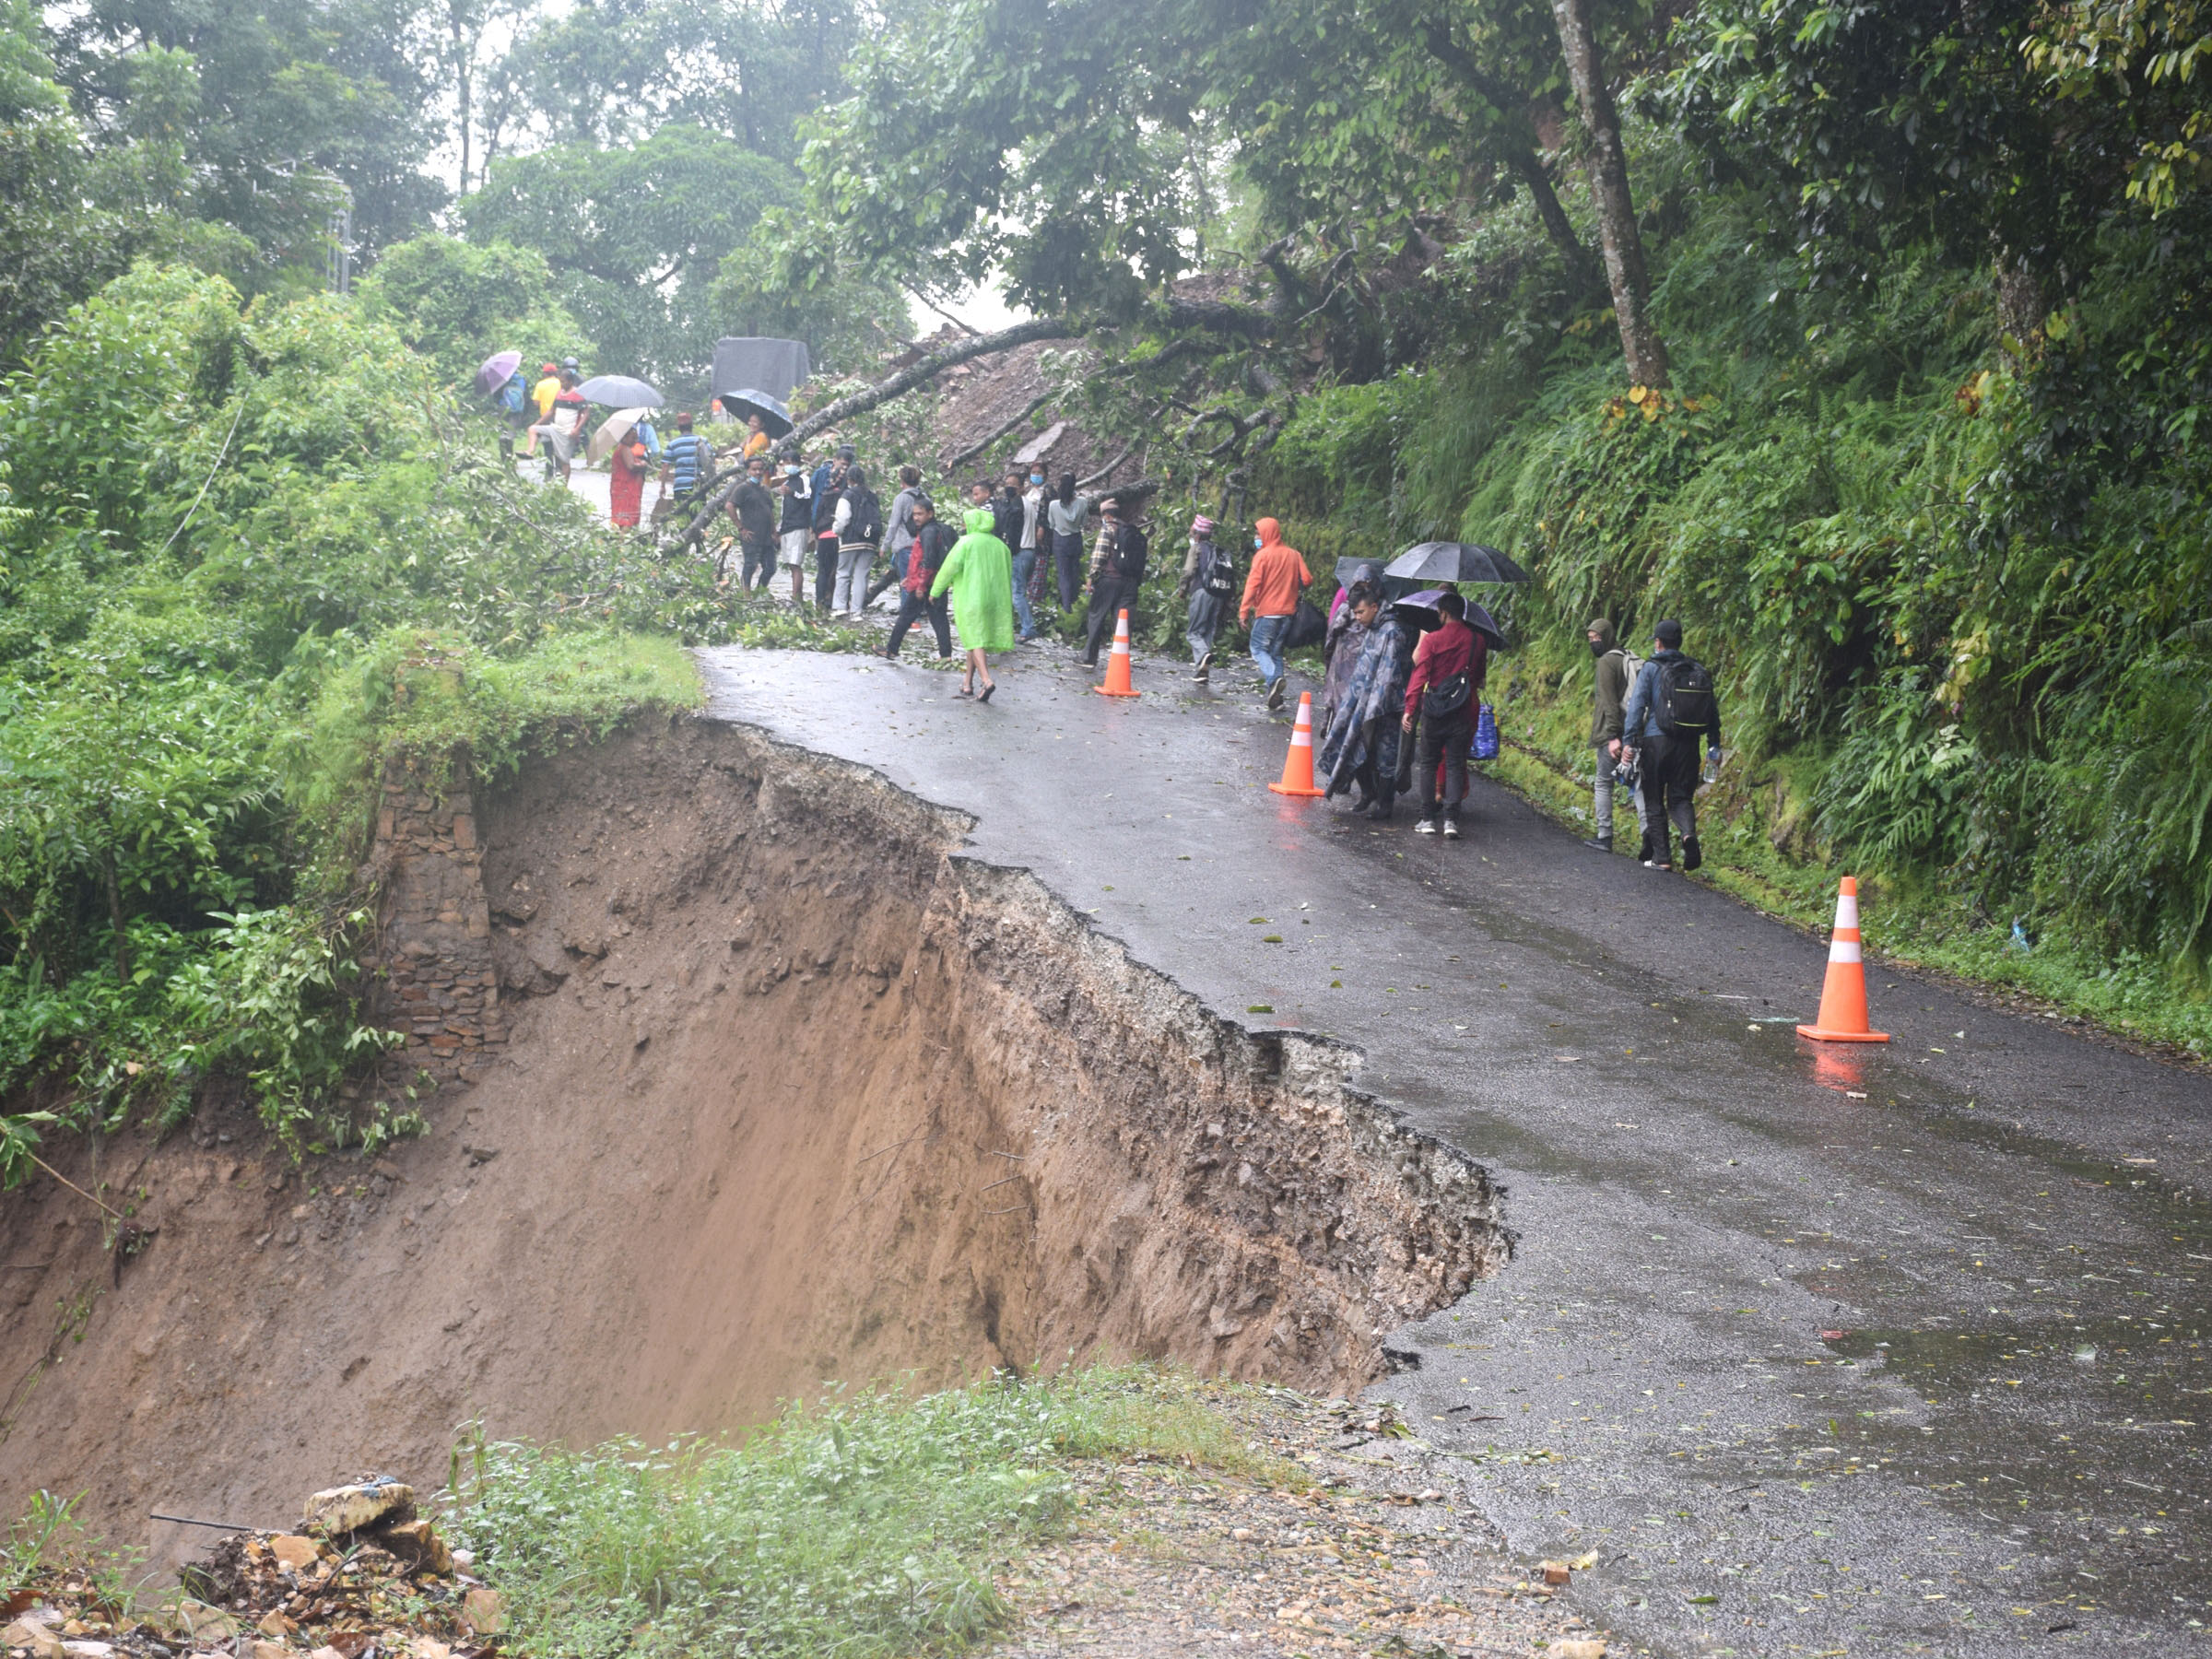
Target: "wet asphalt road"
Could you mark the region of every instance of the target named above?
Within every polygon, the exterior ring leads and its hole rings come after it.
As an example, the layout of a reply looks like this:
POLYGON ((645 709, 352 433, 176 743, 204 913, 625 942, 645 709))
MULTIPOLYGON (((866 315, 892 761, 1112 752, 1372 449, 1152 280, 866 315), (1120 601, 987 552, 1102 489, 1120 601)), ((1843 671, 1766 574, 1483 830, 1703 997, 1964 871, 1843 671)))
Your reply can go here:
POLYGON ((1512 1265, 1457 1305, 1391 1337, 1418 1363, 1378 1386, 1435 1445, 1465 1457, 1469 1494, 1524 1557, 1598 1556, 1572 1592, 1627 1649, 1676 1653, 2212 1653, 2212 1372, 2205 1345, 2212 1222, 2205 1198, 2212 1080, 2089 1043, 2034 1018, 1994 1013, 1901 971, 1871 971, 1876 1022, 1896 1039, 1887 1049, 1821 1050, 1789 1030, 1816 1010, 1824 947, 1692 882, 1593 852, 1502 789, 1477 784, 1462 843, 1275 795, 1288 725, 1219 673, 1209 695, 1170 662, 1139 658, 1140 701, 1100 699, 1070 655, 1030 647, 1005 659, 992 706, 953 700, 953 677, 858 658, 707 651, 712 712, 877 768, 902 788, 976 815, 975 852, 1035 872, 1144 959, 1234 1018, 1332 1032, 1366 1052, 1361 1081, 1493 1171, 1518 1240, 1512 1265))

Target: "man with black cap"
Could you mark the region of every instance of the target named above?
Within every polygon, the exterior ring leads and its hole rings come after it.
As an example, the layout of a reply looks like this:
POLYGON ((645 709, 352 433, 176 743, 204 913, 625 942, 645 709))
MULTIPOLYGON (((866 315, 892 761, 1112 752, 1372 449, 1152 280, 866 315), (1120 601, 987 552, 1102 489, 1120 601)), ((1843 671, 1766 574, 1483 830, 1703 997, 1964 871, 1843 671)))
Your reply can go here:
POLYGON ((1124 522, 1118 500, 1109 497, 1100 505, 1102 526, 1094 549, 1092 587, 1083 663, 1095 667, 1101 646, 1112 639, 1118 612, 1125 607, 1134 613, 1148 555, 1148 540, 1137 524, 1124 522))
POLYGON ((1670 869, 1669 819, 1682 837, 1684 871, 1695 871, 1701 863, 1693 797, 1700 782, 1698 751, 1700 737, 1717 763, 1722 747, 1717 694, 1709 670, 1681 651, 1683 633, 1679 621, 1668 619, 1654 625, 1655 652, 1638 673, 1624 711, 1624 741, 1630 754, 1640 754, 1646 833, 1651 850, 1644 867, 1670 869))

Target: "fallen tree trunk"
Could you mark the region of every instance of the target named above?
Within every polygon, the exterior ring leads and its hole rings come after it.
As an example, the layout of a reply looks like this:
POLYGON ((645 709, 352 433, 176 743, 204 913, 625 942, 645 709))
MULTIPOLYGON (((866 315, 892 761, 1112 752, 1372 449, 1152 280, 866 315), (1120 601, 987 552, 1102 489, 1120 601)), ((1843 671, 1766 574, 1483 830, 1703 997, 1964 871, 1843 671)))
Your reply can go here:
MULTIPOLYGON (((922 385, 952 366, 1038 341, 1076 338, 1085 332, 1085 325, 1063 317, 1033 318, 993 333, 970 336, 929 354, 870 387, 830 403, 802 419, 778 442, 771 453, 780 459, 797 459, 806 440, 855 415, 864 414, 922 385)), ((1171 298, 1160 302, 1154 314, 1159 324, 1171 328, 1197 328, 1250 338, 1263 337, 1274 330, 1277 319, 1269 313, 1218 300, 1189 300, 1171 298)), ((697 541, 713 517, 725 508, 745 477, 740 467, 683 531, 683 543, 697 541)), ((722 480, 711 477, 707 488, 722 480)))

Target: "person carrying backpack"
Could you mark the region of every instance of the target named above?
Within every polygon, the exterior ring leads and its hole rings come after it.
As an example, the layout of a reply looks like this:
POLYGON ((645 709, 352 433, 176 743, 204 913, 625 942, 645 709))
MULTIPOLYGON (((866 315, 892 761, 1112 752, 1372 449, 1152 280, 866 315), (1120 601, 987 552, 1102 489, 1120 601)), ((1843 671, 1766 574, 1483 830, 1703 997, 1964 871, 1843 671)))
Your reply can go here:
POLYGON ((857 618, 865 609, 867 576, 886 528, 881 505, 868 486, 865 470, 854 465, 847 469, 841 497, 831 520, 837 541, 837 567, 831 613, 857 618))
POLYGON ((1124 521, 1117 499, 1109 496, 1100 503, 1101 529, 1094 547, 1092 581, 1083 664, 1095 667, 1100 651, 1109 645, 1115 634, 1119 611, 1131 610, 1133 622, 1148 556, 1148 539, 1138 524, 1124 521))
POLYGON ((1683 631, 1679 621, 1658 621, 1654 629, 1655 652, 1638 673, 1624 711, 1624 757, 1640 756, 1645 823, 1651 852, 1643 862, 1647 868, 1670 870, 1669 820, 1682 837, 1684 871, 1696 871, 1701 860, 1692 796, 1700 782, 1698 751, 1700 740, 1717 762, 1721 749, 1721 726, 1717 695, 1710 671, 1681 651, 1683 631))
POLYGON ((1465 600, 1449 588, 1437 598, 1438 627, 1425 634, 1414 651, 1404 700, 1401 727, 1404 734, 1418 732, 1414 765, 1421 805, 1415 832, 1459 840, 1462 804, 1467 793, 1467 764, 1480 690, 1487 677, 1488 641, 1465 622, 1465 600), (1440 766, 1443 783, 1441 815, 1437 791, 1440 766))
POLYGON ((1187 598, 1186 638, 1194 658, 1194 682, 1208 683, 1215 641, 1240 585, 1233 557, 1213 540, 1215 526, 1211 518, 1201 515, 1194 518, 1177 594, 1187 598))
MULTIPOLYGON (((1612 851, 1614 830, 1614 798, 1618 758, 1621 754, 1625 701, 1643 662, 1618 644, 1611 619, 1599 617, 1589 623, 1585 633, 1596 665, 1591 739, 1595 761, 1594 797, 1595 833, 1583 843, 1599 851, 1612 851)), ((1630 796, 1641 827, 1644 814, 1641 794, 1632 790, 1630 796)), ((1639 860, 1651 856, 1647 833, 1638 853, 1639 860)))

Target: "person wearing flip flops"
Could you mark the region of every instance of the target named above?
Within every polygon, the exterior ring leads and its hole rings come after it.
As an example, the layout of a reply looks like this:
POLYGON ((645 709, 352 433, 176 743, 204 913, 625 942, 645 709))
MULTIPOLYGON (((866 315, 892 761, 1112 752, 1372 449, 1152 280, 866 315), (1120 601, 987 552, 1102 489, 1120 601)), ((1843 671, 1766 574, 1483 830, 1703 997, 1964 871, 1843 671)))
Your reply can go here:
POLYGON ((987 665, 987 653, 1011 651, 1016 643, 1012 600, 1012 554, 994 533, 994 516, 987 507, 970 508, 965 518, 967 533, 955 543, 928 590, 932 599, 949 591, 952 595, 953 619, 967 656, 962 686, 956 695, 987 704, 997 688, 987 665))

